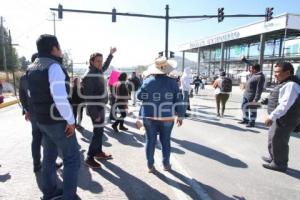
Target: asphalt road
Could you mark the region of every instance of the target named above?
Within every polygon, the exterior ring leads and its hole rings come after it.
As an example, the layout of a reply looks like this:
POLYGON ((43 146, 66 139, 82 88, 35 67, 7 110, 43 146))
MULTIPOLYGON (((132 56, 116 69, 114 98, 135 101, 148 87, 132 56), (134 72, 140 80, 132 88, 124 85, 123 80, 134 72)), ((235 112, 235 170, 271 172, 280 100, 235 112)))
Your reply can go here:
MULTIPOLYGON (((263 109, 259 110, 257 127, 250 129, 237 123, 241 115, 240 107, 241 93, 238 89, 235 89, 229 100, 224 119, 217 118, 215 114, 215 106, 212 89, 201 91, 200 96, 195 96, 191 101, 192 106, 191 117, 185 120, 182 127, 175 127, 172 136, 172 172, 166 172, 162 171, 160 145, 158 144, 155 156, 157 173, 151 175, 147 172, 144 149, 145 140, 142 132, 134 128, 138 107, 129 107, 134 114, 127 118, 126 124, 130 128, 128 132, 122 132, 118 134, 112 133, 109 123, 105 129, 104 150, 112 152, 114 159, 110 161, 102 162, 103 170, 91 170, 84 166, 83 162, 92 134, 92 126, 88 117, 84 116, 83 125, 85 129, 77 132, 77 138, 81 147, 81 155, 82 163, 79 176, 78 193, 82 199, 155 199, 208 199, 225 200, 230 199, 289 200, 300 199, 300 160, 299 156, 300 148, 300 134, 293 134, 290 141, 290 156, 289 169, 287 173, 274 172, 264 169, 260 157, 267 154, 267 130, 262 123, 267 111, 263 109)), ((24 121, 19 106, 15 105, 0 110, 0 165, 0 199, 37 199, 41 196, 40 187, 40 176, 33 173, 30 149, 31 136, 29 123, 24 121)), ((61 178, 62 170, 58 171, 61 178)))

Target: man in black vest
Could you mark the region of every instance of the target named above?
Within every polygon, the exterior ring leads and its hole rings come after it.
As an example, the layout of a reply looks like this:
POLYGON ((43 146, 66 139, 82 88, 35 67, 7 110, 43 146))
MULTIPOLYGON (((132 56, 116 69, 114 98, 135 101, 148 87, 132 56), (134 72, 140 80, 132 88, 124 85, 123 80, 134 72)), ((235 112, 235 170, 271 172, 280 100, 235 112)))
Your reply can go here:
POLYGON ((263 164, 263 167, 273 170, 284 172, 287 170, 288 165, 289 141, 290 135, 300 124, 300 81, 294 74, 294 69, 291 63, 286 62, 276 64, 274 71, 274 74, 279 84, 274 88, 270 95, 268 99, 268 116, 264 123, 269 127, 269 133, 268 146, 270 157, 263 157, 261 158, 269 164, 263 164))
POLYGON ((54 35, 40 35, 37 41, 38 56, 27 70, 28 86, 29 89, 28 94, 30 98, 33 112, 36 117, 38 127, 43 134, 44 147, 42 169, 42 184, 43 200, 47 200, 55 198, 63 197, 63 199, 74 200, 78 198, 76 193, 77 187, 78 172, 80 167, 80 159, 79 148, 75 133, 75 121, 71 106, 68 100, 70 87, 69 84, 69 77, 66 71, 62 66, 62 53, 57 39, 54 35), (64 166, 63 179, 63 189, 58 188, 55 162, 58 155, 58 148, 62 153, 64 166))
MULTIPOLYGON (((37 121, 35 116, 33 112, 32 111, 32 106, 27 92, 28 88, 28 84, 27 75, 25 72, 25 74, 21 76, 20 80, 19 91, 19 97, 22 107, 22 113, 25 117, 25 120, 28 121, 28 119, 31 123, 32 131, 32 138, 31 149, 33 161, 33 169, 34 173, 35 173, 39 172, 42 167, 41 162, 41 151, 42 137, 43 135, 37 125, 37 121)), ((37 53, 36 53, 32 55, 31 60, 32 64, 38 55, 37 53)), ((56 163, 56 168, 58 169, 63 166, 61 162, 60 163, 56 163)))
POLYGON ((86 165, 91 168, 101 168, 101 165, 94 159, 103 159, 105 160, 113 158, 110 154, 103 152, 102 147, 102 141, 104 129, 105 115, 105 106, 108 101, 108 94, 106 86, 106 81, 104 77, 103 72, 107 70, 113 57, 113 55, 116 51, 116 48, 111 48, 110 53, 104 64, 103 63, 103 55, 99 53, 93 53, 90 57, 90 63, 89 70, 82 80, 82 88, 83 94, 82 98, 85 99, 87 107, 87 113, 90 117, 92 121, 93 125, 93 137, 89 147, 87 159, 85 161, 86 165))

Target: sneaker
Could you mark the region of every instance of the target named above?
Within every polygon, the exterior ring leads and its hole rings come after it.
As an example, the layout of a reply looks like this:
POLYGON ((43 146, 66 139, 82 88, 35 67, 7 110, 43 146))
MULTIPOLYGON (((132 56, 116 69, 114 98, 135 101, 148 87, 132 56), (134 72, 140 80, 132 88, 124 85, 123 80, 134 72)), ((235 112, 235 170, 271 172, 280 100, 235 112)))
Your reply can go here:
POLYGON ((260 157, 262 158, 262 160, 268 163, 271 163, 272 162, 272 158, 264 156, 260 157))
POLYGON ((113 130, 117 133, 119 133, 119 131, 116 125, 114 124, 112 124, 112 126, 113 130))
POLYGON ((273 162, 270 163, 261 165, 264 167, 264 168, 276 171, 282 172, 286 172, 287 170, 287 166, 279 166, 273 162))
POLYGON ((148 167, 148 173, 154 173, 156 170, 154 166, 150 166, 152 167, 148 167))
POLYGON ((125 131, 129 130, 128 129, 127 127, 123 126, 119 126, 119 129, 125 131))
POLYGON ((104 153, 106 152, 102 152, 100 153, 99 153, 93 157, 97 158, 95 159, 107 160, 112 159, 112 155, 110 154, 104 153))
POLYGON ((163 168, 164 171, 171 171, 172 169, 170 164, 166 165, 164 165, 163 168))
POLYGON ((101 169, 101 167, 100 163, 96 162, 93 158, 87 158, 85 161, 85 165, 93 169, 101 169))

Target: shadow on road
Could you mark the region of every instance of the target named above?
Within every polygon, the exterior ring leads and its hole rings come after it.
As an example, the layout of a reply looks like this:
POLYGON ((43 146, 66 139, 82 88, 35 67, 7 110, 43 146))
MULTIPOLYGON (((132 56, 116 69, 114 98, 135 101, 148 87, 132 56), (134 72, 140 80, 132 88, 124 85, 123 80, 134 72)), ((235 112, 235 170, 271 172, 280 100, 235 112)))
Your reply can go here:
POLYGON ((84 190, 91 191, 89 192, 97 194, 102 192, 103 191, 103 187, 97 182, 92 179, 92 176, 89 170, 90 170, 90 168, 86 166, 85 167, 84 160, 84 154, 85 150, 80 150, 81 167, 79 171, 78 182, 78 187, 79 187, 84 190))
POLYGON ((205 191, 211 199, 218 200, 247 200, 243 197, 239 197, 241 196, 234 195, 231 197, 228 196, 224 194, 215 188, 212 187, 208 185, 202 183, 197 180, 193 179, 191 179, 177 172, 178 171, 170 171, 170 172, 172 175, 188 185, 193 185, 196 190, 197 189, 198 193, 197 192, 198 199, 201 199, 200 193, 198 188, 196 188, 195 187, 201 186, 205 191))
POLYGON ((237 131, 246 132, 259 133, 261 132, 251 129, 245 129, 235 125, 222 123, 221 122, 206 120, 202 118, 204 117, 199 116, 199 118, 194 118, 195 114, 193 117, 187 119, 194 121, 201 122, 208 124, 214 125, 216 126, 220 126, 226 128, 232 129, 237 131), (201 118, 203 119, 199 119, 200 118, 201 118))
POLYGON ((299 179, 300 179, 300 171, 296 169, 288 168, 287 172, 285 173, 288 175, 294 178, 299 179))
POLYGON ((108 172, 110 171, 102 170, 97 170, 96 172, 100 174, 101 176, 120 188, 126 195, 127 199, 135 200, 139 199, 160 200, 166 200, 170 199, 164 194, 160 192, 159 193, 159 188, 157 189, 153 188, 149 185, 138 178, 128 173, 112 163, 111 162, 104 161, 101 163, 113 173, 108 172))
POLYGON ((294 132, 290 135, 296 138, 299 138, 300 140, 300 133, 298 133, 294 132))
POLYGON ((188 150, 206 157, 212 159, 229 166, 241 168, 247 168, 248 166, 247 164, 240 160, 235 158, 233 158, 228 155, 213 149, 199 144, 184 140, 179 140, 174 138, 170 139, 184 148, 188 150))
POLYGON ((140 135, 131 131, 120 131, 119 133, 115 133, 111 128, 105 127, 105 132, 109 137, 114 138, 120 142, 121 144, 125 145, 129 145, 135 147, 143 147, 143 145, 140 140, 142 139, 140 135))
MULTIPOLYGON (((166 176, 158 171, 155 171, 154 174, 156 176, 161 180, 170 185, 177 188, 179 190, 183 192, 187 195, 191 197, 191 199, 199 199, 197 195, 190 186, 189 184, 184 184, 180 182, 174 180, 166 176)), ((173 173, 171 172, 170 172, 171 174, 173 173)))
POLYGON ((10 173, 5 173, 7 174, 0 175, 0 182, 5 182, 10 179, 11 179, 11 177, 10 173))

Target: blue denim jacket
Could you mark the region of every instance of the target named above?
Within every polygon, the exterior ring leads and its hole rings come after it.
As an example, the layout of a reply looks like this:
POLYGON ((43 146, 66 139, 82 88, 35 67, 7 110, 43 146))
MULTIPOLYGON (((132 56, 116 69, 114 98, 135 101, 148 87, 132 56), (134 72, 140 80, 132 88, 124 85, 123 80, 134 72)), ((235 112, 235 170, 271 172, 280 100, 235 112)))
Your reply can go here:
POLYGON ((142 105, 139 113, 140 117, 150 117, 159 118, 172 117, 176 115, 183 118, 184 113, 184 109, 182 100, 182 96, 179 90, 178 84, 176 83, 176 79, 171 78, 165 75, 152 75, 144 80, 142 86, 137 92, 137 98, 142 101, 142 105))

